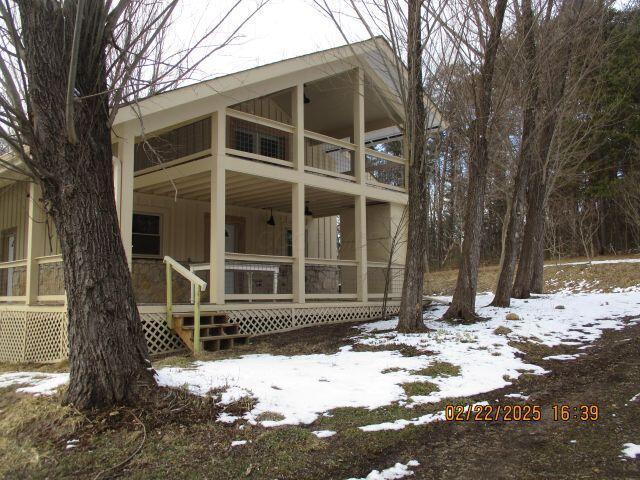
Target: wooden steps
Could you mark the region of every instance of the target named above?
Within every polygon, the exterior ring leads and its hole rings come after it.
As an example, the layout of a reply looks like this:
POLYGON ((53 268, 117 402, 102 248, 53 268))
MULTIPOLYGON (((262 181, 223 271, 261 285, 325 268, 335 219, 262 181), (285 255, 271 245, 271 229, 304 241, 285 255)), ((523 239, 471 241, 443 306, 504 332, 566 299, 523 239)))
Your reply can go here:
MULTIPOLYGON (((243 345, 247 343, 249 336, 240 332, 239 324, 229 322, 226 314, 222 313, 200 315, 200 352, 207 352, 230 349, 238 345, 243 345)), ((193 353, 194 351, 194 319, 193 314, 173 314, 173 329, 193 353)))

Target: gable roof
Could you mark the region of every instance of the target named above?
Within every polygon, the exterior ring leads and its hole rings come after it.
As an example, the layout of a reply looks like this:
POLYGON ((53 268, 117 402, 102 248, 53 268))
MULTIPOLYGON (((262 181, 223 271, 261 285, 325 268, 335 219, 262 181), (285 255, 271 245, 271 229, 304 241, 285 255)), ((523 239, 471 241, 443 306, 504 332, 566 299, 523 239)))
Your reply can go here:
MULTIPOLYGON (((382 37, 375 37, 370 39, 303 55, 271 63, 178 88, 139 100, 134 109, 131 105, 120 107, 113 125, 122 123, 192 102, 228 92, 237 88, 250 86, 266 80, 287 75, 312 67, 322 66, 335 61, 344 61, 353 63, 354 67, 359 66, 363 68, 389 107, 400 120, 404 115, 401 101, 398 92, 397 63, 394 59, 395 55, 390 47, 382 37)), ((434 113, 434 125, 440 125, 440 116, 435 106, 427 99, 434 113)))

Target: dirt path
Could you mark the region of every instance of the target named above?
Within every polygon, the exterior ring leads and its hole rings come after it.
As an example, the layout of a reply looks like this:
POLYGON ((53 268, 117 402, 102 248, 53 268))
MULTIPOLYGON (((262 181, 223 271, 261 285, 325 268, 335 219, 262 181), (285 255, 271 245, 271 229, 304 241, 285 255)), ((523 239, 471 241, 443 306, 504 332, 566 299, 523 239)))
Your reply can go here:
POLYGON ((552 373, 539 377, 525 376, 516 386, 494 392, 487 400, 493 404, 497 398, 504 402, 504 393, 518 391, 530 396, 526 403, 542 405, 542 422, 440 423, 424 429, 420 436, 425 447, 415 449, 415 455, 421 464, 413 478, 430 479, 476 478, 559 479, 640 478, 640 459, 623 461, 620 456, 622 445, 627 442, 640 443, 640 398, 631 404, 630 399, 640 392, 640 324, 617 332, 609 331, 587 351, 587 355, 571 361, 548 361, 552 373), (600 409, 600 419, 593 423, 572 419, 566 423, 553 421, 551 408, 553 404, 576 406, 584 404, 597 404, 600 409))

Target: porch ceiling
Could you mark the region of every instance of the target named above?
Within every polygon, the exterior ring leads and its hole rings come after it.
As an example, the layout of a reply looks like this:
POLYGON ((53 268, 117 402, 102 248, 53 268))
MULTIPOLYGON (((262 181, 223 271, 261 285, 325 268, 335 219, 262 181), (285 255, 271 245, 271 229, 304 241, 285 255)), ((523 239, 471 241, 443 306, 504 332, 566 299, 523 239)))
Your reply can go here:
MULTIPOLYGON (((290 184, 260 177, 227 171, 226 180, 226 204, 231 205, 267 209, 290 213, 291 207, 292 188, 290 184)), ((167 182, 135 190, 142 193, 172 197, 176 194, 178 198, 210 202, 210 176, 207 172, 175 179, 173 183, 167 182)), ((305 199, 314 216, 319 217, 337 214, 341 209, 353 207, 354 203, 354 197, 329 191, 307 187, 305 193, 305 199)))

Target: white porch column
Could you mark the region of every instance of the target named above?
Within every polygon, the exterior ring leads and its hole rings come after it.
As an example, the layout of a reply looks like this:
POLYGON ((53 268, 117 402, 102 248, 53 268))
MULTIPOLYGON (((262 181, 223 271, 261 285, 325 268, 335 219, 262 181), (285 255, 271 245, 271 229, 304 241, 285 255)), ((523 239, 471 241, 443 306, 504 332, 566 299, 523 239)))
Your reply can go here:
POLYGON ((354 162, 354 168, 356 180, 359 183, 364 184, 366 178, 364 141, 365 143, 364 95, 364 74, 362 68, 356 68, 354 78, 354 98, 353 109, 354 131, 354 143, 356 147, 354 162))
POLYGON ((134 187, 134 155, 135 139, 132 135, 118 140, 118 150, 117 155, 121 162, 120 197, 118 204, 121 234, 127 260, 130 270, 132 266, 132 227, 134 187))
POLYGON ((292 184, 292 226, 293 246, 292 250, 293 258, 293 270, 292 274, 293 280, 292 285, 293 301, 296 303, 305 303, 305 297, 305 206, 304 202, 305 198, 305 185, 301 182, 292 184))
POLYGON ((355 207, 354 211, 355 221, 355 257, 357 264, 357 300, 365 303, 368 299, 367 268, 367 237, 366 214, 366 196, 360 195, 355 198, 355 207))
POLYGON ((293 302, 298 303, 305 303, 305 188, 302 178, 305 160, 304 121, 304 84, 297 84, 292 90, 292 118, 295 129, 293 145, 293 162, 294 168, 298 174, 298 181, 292 184, 292 195, 291 199, 292 211, 292 254, 293 258, 292 275, 293 279, 292 286, 293 302))
POLYGON ((211 126, 211 149, 212 153, 210 211, 210 275, 209 279, 210 299, 211 304, 225 304, 225 239, 226 185, 224 161, 226 146, 226 110, 219 110, 212 115, 211 126))
POLYGON ((26 305, 32 305, 37 303, 39 276, 39 267, 34 258, 44 255, 44 251, 46 234, 46 216, 42 205, 37 203, 41 197, 41 191, 40 186, 35 183, 31 183, 29 188, 28 225, 28 231, 26 259, 27 259, 26 278, 26 305))
POLYGON ((304 165, 305 161, 304 157, 305 153, 304 126, 304 84, 299 84, 292 88, 292 118, 295 131, 293 141, 292 158, 294 167, 298 172, 304 171, 304 165))
MULTIPOLYGON (((366 179, 365 154, 364 81, 364 71, 360 68, 355 69, 353 97, 354 140, 353 142, 356 146, 354 166, 356 181, 364 186, 366 179)), ((355 197, 355 256, 357 264, 357 300, 365 303, 368 298, 367 271, 367 243, 366 210, 366 198, 363 194, 355 197)))

